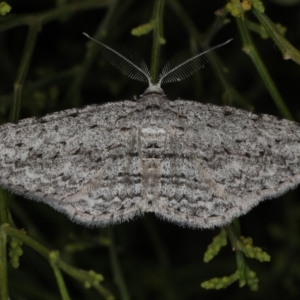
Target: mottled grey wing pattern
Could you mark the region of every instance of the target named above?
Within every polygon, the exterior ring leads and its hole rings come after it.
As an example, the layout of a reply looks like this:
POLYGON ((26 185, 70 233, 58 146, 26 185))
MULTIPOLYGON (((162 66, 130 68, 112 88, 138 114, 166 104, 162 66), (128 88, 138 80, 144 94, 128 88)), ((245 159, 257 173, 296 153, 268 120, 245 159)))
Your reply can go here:
POLYGON ((176 176, 168 177, 167 173, 162 173, 162 192, 161 205, 157 213, 170 220, 195 227, 210 227, 216 225, 221 225, 240 215, 244 214, 264 199, 276 197, 299 184, 300 180, 300 127, 298 123, 263 114, 259 115, 230 107, 221 107, 209 104, 205 105, 197 102, 178 100, 171 103, 171 107, 186 117, 186 132, 181 141, 181 152, 177 151, 173 166, 176 176))
POLYGON ((128 209, 139 196, 140 190, 135 191, 130 184, 131 180, 125 180, 126 184, 118 184, 118 180, 114 177, 120 170, 124 170, 124 178, 128 177, 128 173, 132 168, 132 160, 124 155, 130 144, 132 132, 126 131, 121 134, 116 126, 119 118, 129 113, 137 103, 123 100, 122 102, 88 106, 82 109, 72 109, 48 115, 42 118, 33 118, 21 120, 16 124, 6 124, 0 127, 0 185, 4 188, 32 199, 45 202, 55 208, 66 213, 73 219, 86 223, 92 224, 92 217, 95 212, 91 212, 91 206, 97 204, 84 202, 84 198, 79 199, 73 196, 83 192, 92 197, 96 197, 92 187, 99 187, 98 193, 103 192, 102 211, 106 214, 105 206, 110 206, 108 210, 124 210, 128 213, 128 209), (79 212, 87 212, 86 219, 77 217, 72 206, 65 205, 69 200, 78 207, 79 212), (130 191, 126 197, 126 189, 130 191), (100 191, 100 182, 103 186, 100 191), (122 205, 118 204, 122 201, 122 205))
MULTIPOLYGON (((139 215, 143 212, 142 207, 143 199, 142 190, 141 167, 139 159, 137 136, 137 132, 136 128, 125 128, 121 135, 127 135, 125 144, 116 144, 110 147, 109 152, 105 159, 103 166, 96 171, 93 177, 89 180, 87 184, 73 194, 66 197, 59 204, 60 208, 67 213, 72 220, 91 226, 98 226, 119 223, 139 215)), ((120 131, 114 133, 116 137, 120 137, 120 131)))
POLYGON ((65 212, 72 220, 91 226, 111 224, 124 221, 146 212, 152 212, 161 217, 182 225, 205 228, 224 225, 236 217, 245 213, 262 200, 274 197, 297 185, 300 181, 299 169, 300 165, 300 124, 266 115, 257 115, 235 108, 201 104, 196 102, 180 100, 171 102, 164 95, 153 92, 142 96, 137 102, 126 101, 70 110, 49 115, 39 119, 26 119, 16 124, 8 124, 0 127, 0 185, 26 197, 45 202, 58 210, 65 212))

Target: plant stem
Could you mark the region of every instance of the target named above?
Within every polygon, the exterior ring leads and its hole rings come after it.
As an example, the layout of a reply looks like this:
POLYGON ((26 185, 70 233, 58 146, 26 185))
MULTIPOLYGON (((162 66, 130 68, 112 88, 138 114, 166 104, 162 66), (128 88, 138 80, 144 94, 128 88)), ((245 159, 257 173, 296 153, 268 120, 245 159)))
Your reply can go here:
MULTIPOLYGON (((199 32, 197 28, 178 0, 167 0, 170 7, 174 12, 183 25, 192 40, 194 44, 200 44, 202 48, 209 48, 209 43, 212 39, 217 33, 225 24, 224 19, 226 15, 226 11, 223 9, 220 10, 218 15, 216 15, 215 19, 212 25, 205 36, 199 32)), ((212 67, 215 75, 224 89, 224 93, 225 99, 233 100, 237 103, 243 108, 250 110, 253 110, 253 106, 247 103, 247 102, 230 84, 224 71, 224 68, 222 63, 215 53, 212 52, 209 58, 212 67)))
POLYGON ((152 83, 156 83, 157 82, 159 63, 161 45, 164 44, 163 31, 163 14, 165 2, 165 0, 156 0, 154 5, 153 16, 152 14, 153 34, 153 44, 152 48, 151 69, 151 73, 152 83))
POLYGON ((269 18, 266 14, 259 12, 254 6, 252 10, 251 10, 260 23, 262 24, 267 32, 279 49, 283 55, 284 60, 285 59, 290 59, 294 60, 297 64, 300 64, 300 53, 282 34, 277 27, 269 18))
MULTIPOLYGON (((84 60, 80 67, 80 69, 72 83, 67 93, 66 100, 72 100, 75 107, 77 107, 80 103, 80 93, 82 85, 84 81, 87 77, 87 75, 99 52, 99 47, 96 43, 92 42, 88 42, 88 46, 84 60)), ((95 40, 101 40, 105 37, 112 18, 120 0, 115 0, 110 2, 111 4, 105 17, 98 27, 94 36, 95 40)))
POLYGON ((114 274, 114 280, 118 287, 120 292, 120 296, 122 300, 129 300, 130 298, 126 285, 122 272, 120 264, 118 259, 116 247, 114 237, 113 230, 110 226, 108 229, 108 233, 110 241, 110 245, 109 250, 112 267, 114 274))
POLYGON ((235 229, 233 223, 230 223, 230 224, 224 227, 224 228, 229 239, 231 244, 232 249, 235 251, 237 250, 237 237, 235 231, 235 229))
POLYGON ((19 68, 16 80, 14 84, 14 98, 11 112, 10 117, 10 121, 14 122, 18 120, 19 116, 20 108, 21 104, 22 90, 24 85, 28 70, 31 60, 33 52, 35 48, 35 45, 38 32, 40 29, 40 23, 35 23, 30 26, 27 38, 19 68))
POLYGON ((111 5, 112 0, 87 0, 81 2, 75 3, 71 3, 60 6, 48 11, 49 12, 44 12, 36 14, 20 16, 16 17, 12 16, 10 17, 4 18, 2 22, 0 22, 0 32, 8 29, 13 28, 24 25, 29 25, 35 20, 39 22, 39 23, 43 25, 54 20, 65 16, 70 14, 103 7, 111 5))
POLYGON ((243 51, 250 56, 257 70, 264 82, 274 102, 282 116, 288 119, 293 119, 291 114, 288 108, 285 104, 278 90, 267 69, 256 48, 253 42, 249 31, 246 25, 246 21, 240 18, 236 18, 237 25, 241 35, 243 43, 243 51))
POLYGON ((165 278, 164 283, 165 288, 163 290, 165 291, 163 298, 166 299, 170 299, 174 300, 179 299, 177 288, 174 284, 174 277, 172 272, 171 265, 168 254, 165 248, 164 243, 161 238, 159 232, 149 218, 144 218, 144 224, 147 230, 150 239, 152 243, 157 256, 160 267, 162 273, 164 278, 165 278))
MULTIPOLYGON (((1 228, 5 234, 16 238, 23 242, 39 253, 41 255, 48 261, 51 263, 51 254, 54 253, 27 235, 23 232, 8 225, 10 224, 5 224, 1 228)), ((90 277, 87 272, 76 268, 68 264, 63 261, 58 257, 54 264, 66 273, 77 280, 84 282, 90 279, 90 277)), ((106 289, 99 284, 93 284, 93 287, 103 296, 107 299, 114 299, 113 295, 106 289)), ((2 283, 0 281, 0 286, 2 283)))
POLYGON ((28 245, 36 251, 41 255, 48 260, 49 259, 50 251, 45 247, 20 230, 17 229, 10 226, 5 226, 4 229, 6 234, 14 237, 18 239, 28 245))
POLYGON ((59 256, 58 252, 52 251, 54 252, 50 253, 50 264, 52 268, 53 269, 57 284, 58 284, 60 293, 62 298, 62 300, 70 300, 70 297, 67 290, 62 274, 60 270, 57 265, 58 258, 59 256))
POLYGON ((8 223, 8 209, 7 196, 6 192, 2 189, 0 187, 0 225, 4 223, 8 223))
POLYGON ((190 37, 196 41, 198 41, 200 38, 200 34, 197 28, 191 19, 191 18, 187 12, 184 9, 181 4, 178 0, 167 0, 167 3, 168 5, 173 11, 181 22, 183 26, 186 30, 190 36, 190 37))
MULTIPOLYGON (((74 67, 64 71, 63 71, 57 74, 52 74, 46 78, 42 78, 33 82, 28 83, 23 89, 22 92, 23 98, 27 96, 31 96, 35 91, 40 90, 49 86, 54 83, 55 84, 62 84, 60 83, 67 80, 70 81, 77 75, 80 70, 78 68, 74 67)), ((0 103, 3 104, 7 105, 13 101, 14 97, 14 93, 8 93, 0 96, 0 103)))
POLYGON ((7 255, 6 251, 7 243, 7 237, 6 233, 3 229, 3 227, 10 226, 6 223, 1 225, 0 230, 0 300, 8 300, 8 289, 7 270, 7 255))

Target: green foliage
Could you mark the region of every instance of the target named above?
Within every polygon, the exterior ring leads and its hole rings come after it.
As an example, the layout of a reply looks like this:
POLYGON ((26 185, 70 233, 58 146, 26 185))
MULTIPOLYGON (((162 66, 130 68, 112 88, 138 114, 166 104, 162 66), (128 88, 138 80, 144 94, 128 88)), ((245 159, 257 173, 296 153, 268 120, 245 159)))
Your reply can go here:
POLYGON ((87 278, 85 282, 84 283, 85 288, 91 288, 92 286, 96 286, 105 279, 103 277, 101 274, 98 274, 92 270, 91 270, 87 272, 87 278))
POLYGON ((209 280, 202 283, 201 282, 201 287, 205 289, 217 289, 215 290, 223 289, 227 287, 239 279, 239 272, 237 271, 231 275, 222 277, 223 278, 213 278, 209 280))
POLYGON ((232 0, 226 4, 226 8, 228 12, 230 12, 232 16, 237 17, 242 17, 247 10, 248 12, 251 8, 251 2, 248 0, 243 0, 242 2, 239 0, 232 0))
POLYGON ((226 288, 230 285, 237 281, 239 281, 239 287, 243 287, 247 285, 251 291, 257 291, 258 289, 258 279, 255 272, 251 271, 248 267, 243 270, 238 270, 234 272, 234 273, 228 276, 225 276, 221 278, 213 278, 209 280, 202 283, 201 282, 201 287, 205 289, 213 289, 217 290, 226 288))
POLYGON ((251 10, 252 4, 254 8, 255 8, 261 13, 263 13, 265 9, 263 4, 261 0, 230 0, 226 5, 226 9, 229 13, 230 12, 233 17, 244 17, 245 12, 251 10))
POLYGON ((145 35, 147 34, 153 30, 153 24, 150 22, 145 24, 140 25, 137 27, 132 29, 131 32, 132 35, 137 36, 145 35))
POLYGON ((227 245, 227 235, 225 230, 223 229, 222 229, 219 235, 218 235, 213 238, 213 242, 210 244, 208 246, 207 250, 204 255, 204 262, 206 262, 206 263, 213 259, 219 252, 221 248, 227 245))
POLYGON ((213 238, 213 242, 209 245, 207 250, 204 256, 204 261, 208 262, 218 254, 221 248, 227 244, 227 238, 229 238, 233 249, 236 253, 236 258, 237 270, 233 274, 219 278, 213 278, 209 280, 202 283, 201 286, 206 289, 223 289, 227 287, 236 281, 239 281, 239 286, 242 287, 246 285, 253 291, 258 291, 258 279, 255 272, 250 269, 247 264, 245 260, 244 256, 255 259, 261 262, 266 262, 270 261, 270 255, 265 252, 260 248, 253 245, 253 239, 249 237, 242 236, 238 237, 239 229, 233 224, 221 230, 220 234, 213 238))
POLYGON ((237 245, 237 248, 243 252, 247 257, 251 258, 256 259, 261 262, 269 262, 271 259, 269 254, 268 254, 260 248, 258 247, 253 246, 253 242, 252 238, 248 237, 247 238, 242 236, 241 235, 240 240, 237 245))
MULTIPOLYGON (((23 250, 22 248, 23 242, 20 240, 16 238, 12 237, 9 242, 9 250, 8 254, 10 258, 10 263, 13 268, 18 268, 20 263, 20 258, 23 254, 23 250)), ((26 234, 24 230, 23 229, 23 233, 26 234)))
POLYGON ((265 12, 265 8, 263 4, 262 0, 251 0, 251 2, 254 8, 261 13, 264 13, 265 12))
POLYGON ((10 12, 11 10, 11 6, 5 2, 0 2, 0 15, 4 16, 10 12))

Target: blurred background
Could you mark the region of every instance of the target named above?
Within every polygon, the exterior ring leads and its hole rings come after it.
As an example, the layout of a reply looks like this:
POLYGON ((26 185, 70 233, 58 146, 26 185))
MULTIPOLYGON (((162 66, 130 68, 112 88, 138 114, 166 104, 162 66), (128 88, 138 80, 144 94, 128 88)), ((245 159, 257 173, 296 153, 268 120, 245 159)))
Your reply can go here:
MULTIPOLYGON (((92 45, 82 31, 106 43, 124 45, 133 49, 151 66, 154 32, 135 37, 130 31, 159 18, 163 25, 160 37, 165 43, 160 45, 160 55, 156 57, 160 68, 175 54, 192 46, 199 45, 205 48, 233 38, 232 42, 216 51, 205 68, 185 81, 167 85, 163 88, 170 99, 180 98, 221 105, 229 105, 260 113, 266 113, 300 121, 300 66, 294 60, 284 60, 278 45, 263 30, 254 14, 250 11, 240 15, 238 20, 224 10, 227 0, 208 1, 176 0, 165 1, 163 11, 156 15, 155 7, 159 1, 128 0, 117 1, 107 0, 56 0, 12 0, 7 2, 12 8, 9 14, 0 17, 0 124, 8 122, 14 101, 21 100, 19 118, 38 116, 65 109, 96 103, 132 99, 144 92, 146 85, 129 79, 113 67, 100 55, 96 44, 92 45), (245 22, 259 55, 274 82, 273 93, 276 89, 281 95, 274 100, 253 61, 243 50, 245 45, 238 22, 245 22), (14 86, 16 82, 21 84, 22 91, 14 86), (276 104, 276 99, 282 99, 283 104, 276 104)), ((114 237, 114 246, 130 299, 203 299, 217 297, 224 299, 298 299, 300 292, 300 189, 298 188, 278 198, 263 202, 240 219, 241 235, 253 237, 255 247, 260 247, 271 256, 271 261, 263 263, 246 258, 247 265, 256 273, 259 280, 259 289, 253 293, 247 285, 240 289, 237 281, 223 290, 204 290, 200 284, 210 278, 228 276, 237 270, 235 254, 228 243, 212 261, 204 264, 203 257, 208 245, 221 230, 194 230, 182 227, 160 220, 151 214, 111 228, 87 228, 73 223, 64 216, 46 205, 9 194, 9 204, 12 216, 17 227, 24 228, 28 235, 51 250, 59 250, 62 259, 77 268, 87 270, 91 269, 104 276, 103 287, 118 299, 125 299, 116 282, 111 245, 112 233, 114 237)), ((9 286, 11 299, 61 299, 53 272, 48 262, 30 247, 24 245, 19 268, 15 269, 9 266, 9 286)), ((300 49, 300 0, 269 0, 263 2, 266 14, 294 47, 300 49)), ((83 283, 64 275, 71 299, 105 299, 103 294, 92 288, 86 289, 83 283)))

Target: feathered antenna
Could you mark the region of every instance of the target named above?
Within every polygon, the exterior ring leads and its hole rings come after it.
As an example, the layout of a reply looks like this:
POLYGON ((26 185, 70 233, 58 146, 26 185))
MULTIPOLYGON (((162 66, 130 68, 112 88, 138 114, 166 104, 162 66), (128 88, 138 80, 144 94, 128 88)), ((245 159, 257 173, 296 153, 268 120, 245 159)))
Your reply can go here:
POLYGON ((195 55, 183 61, 188 55, 180 56, 175 56, 174 58, 167 62, 159 76, 159 80, 156 85, 160 87, 163 84, 173 82, 181 81, 185 79, 193 74, 206 65, 207 61, 205 54, 206 54, 216 49, 225 45, 234 39, 230 39, 230 40, 218 45, 203 52, 195 55))
POLYGON ((232 41, 232 39, 225 42, 196 55, 190 54, 187 59, 187 53, 183 56, 176 56, 165 65, 159 77, 158 83, 154 84, 151 81, 151 77, 150 72, 145 62, 132 50, 126 47, 114 46, 116 48, 113 48, 101 42, 94 39, 84 32, 83 34, 100 45, 103 56, 114 66, 127 76, 132 79, 148 83, 149 87, 152 89, 155 87, 161 90, 160 85, 167 83, 180 81, 190 76, 206 65, 207 61, 205 54, 206 54, 218 48, 223 46, 232 41))
POLYGON ((116 48, 114 49, 103 43, 94 39, 87 34, 83 33, 86 36, 97 43, 101 46, 101 51, 103 55, 107 60, 110 63, 124 74, 130 78, 136 80, 148 83, 152 87, 150 72, 144 60, 139 57, 134 51, 126 47, 114 46, 116 48))

